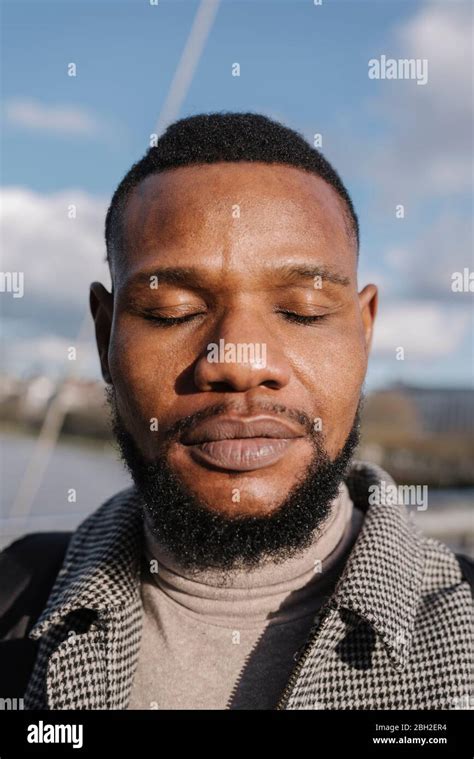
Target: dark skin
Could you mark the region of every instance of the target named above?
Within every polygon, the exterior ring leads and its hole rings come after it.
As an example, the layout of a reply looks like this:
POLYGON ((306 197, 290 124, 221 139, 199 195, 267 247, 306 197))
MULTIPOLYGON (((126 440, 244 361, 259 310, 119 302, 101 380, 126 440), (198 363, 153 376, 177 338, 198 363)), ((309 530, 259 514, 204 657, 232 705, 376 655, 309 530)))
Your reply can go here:
MULTIPOLYGON (((349 231, 342 201, 330 185, 314 174, 286 165, 223 163, 178 168, 147 177, 131 192, 123 216, 123 251, 113 261, 113 296, 99 282, 91 285, 91 307, 104 380, 114 386, 120 416, 143 454, 152 460, 167 440, 167 430, 180 419, 219 403, 232 404, 231 414, 254 419, 260 415, 259 404, 274 403, 291 410, 302 410, 312 419, 321 419, 327 452, 332 460, 341 449, 352 426, 366 372, 377 302, 377 289, 371 283, 358 292, 356 244, 349 231), (266 366, 249 363, 209 363, 207 346, 222 339, 227 343, 266 343, 266 366), (150 431, 150 419, 159 419, 158 431, 150 431), (159 319, 187 319, 165 325, 159 319), (158 272, 158 285, 149 277, 158 272), (236 218, 235 205, 240 206, 240 218, 236 218)), ((307 432, 301 426, 298 437, 279 461, 254 471, 229 472, 207 466, 192 457, 187 446, 174 440, 167 453, 168 464, 184 485, 211 509, 226 515, 264 515, 276 510, 315 455, 307 432), (240 490, 240 503, 231 499, 235 488, 240 490)))

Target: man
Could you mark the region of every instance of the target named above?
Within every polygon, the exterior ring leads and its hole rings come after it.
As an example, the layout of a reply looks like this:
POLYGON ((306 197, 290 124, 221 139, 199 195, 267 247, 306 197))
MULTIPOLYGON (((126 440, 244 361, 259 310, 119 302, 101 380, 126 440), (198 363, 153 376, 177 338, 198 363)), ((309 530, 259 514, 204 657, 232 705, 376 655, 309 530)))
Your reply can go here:
POLYGON ((300 135, 256 114, 211 114, 191 117, 173 124, 144 158, 133 166, 115 192, 106 218, 106 240, 113 290, 93 282, 90 299, 102 371, 107 387, 115 435, 135 485, 105 503, 75 531, 50 596, 28 635, 39 646, 25 696, 26 709, 457 709, 470 694, 471 595, 454 553, 418 532, 404 504, 387 504, 380 496, 393 481, 382 469, 351 459, 358 441, 359 413, 376 309, 377 289, 372 283, 357 291, 359 227, 351 199, 336 172, 300 135))

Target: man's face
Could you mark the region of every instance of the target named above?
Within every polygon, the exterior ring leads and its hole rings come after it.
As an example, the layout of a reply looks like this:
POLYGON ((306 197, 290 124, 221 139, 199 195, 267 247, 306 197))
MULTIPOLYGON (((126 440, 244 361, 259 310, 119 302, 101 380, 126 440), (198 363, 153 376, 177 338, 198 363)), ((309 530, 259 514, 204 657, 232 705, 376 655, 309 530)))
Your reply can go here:
POLYGON ((178 481, 212 512, 227 516, 260 516, 273 514, 308 470, 315 456, 314 434, 322 436, 329 459, 334 459, 345 443, 354 422, 366 370, 376 299, 376 288, 370 284, 358 295, 356 273, 356 251, 338 194, 318 176, 283 164, 223 163, 178 168, 145 178, 130 194, 122 219, 122 253, 114 257, 114 299, 99 285, 92 286, 92 304, 104 377, 113 386, 117 411, 143 457, 152 462, 161 454, 178 481))

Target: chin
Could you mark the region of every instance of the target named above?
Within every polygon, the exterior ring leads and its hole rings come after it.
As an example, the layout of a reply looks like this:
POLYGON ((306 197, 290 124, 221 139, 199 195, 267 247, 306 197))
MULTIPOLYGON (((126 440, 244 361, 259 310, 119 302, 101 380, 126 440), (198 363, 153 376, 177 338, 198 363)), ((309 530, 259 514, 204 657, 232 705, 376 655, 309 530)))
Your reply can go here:
POLYGON ((237 476, 233 473, 229 474, 205 471, 203 486, 199 487, 196 477, 189 477, 189 472, 184 473, 175 470, 174 474, 184 488, 202 505, 210 512, 230 517, 243 516, 263 516, 271 514, 278 509, 287 493, 295 483, 288 484, 285 477, 276 477, 275 472, 260 470, 259 472, 241 473, 237 476), (279 479, 285 482, 285 486, 278 484, 279 479), (276 492, 279 497, 278 503, 274 500, 276 492))

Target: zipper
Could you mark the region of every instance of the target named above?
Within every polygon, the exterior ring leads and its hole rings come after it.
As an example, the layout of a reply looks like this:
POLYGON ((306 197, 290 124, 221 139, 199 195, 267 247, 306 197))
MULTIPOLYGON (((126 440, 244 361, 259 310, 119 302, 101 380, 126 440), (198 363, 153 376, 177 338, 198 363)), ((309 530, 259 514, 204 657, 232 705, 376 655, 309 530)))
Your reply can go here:
POLYGON ((297 680, 302 669, 308 658, 309 654, 325 620, 332 607, 330 603, 316 616, 315 623, 311 629, 309 636, 298 658, 296 666, 292 672, 289 679, 277 704, 274 710, 284 710, 290 694, 297 680))

